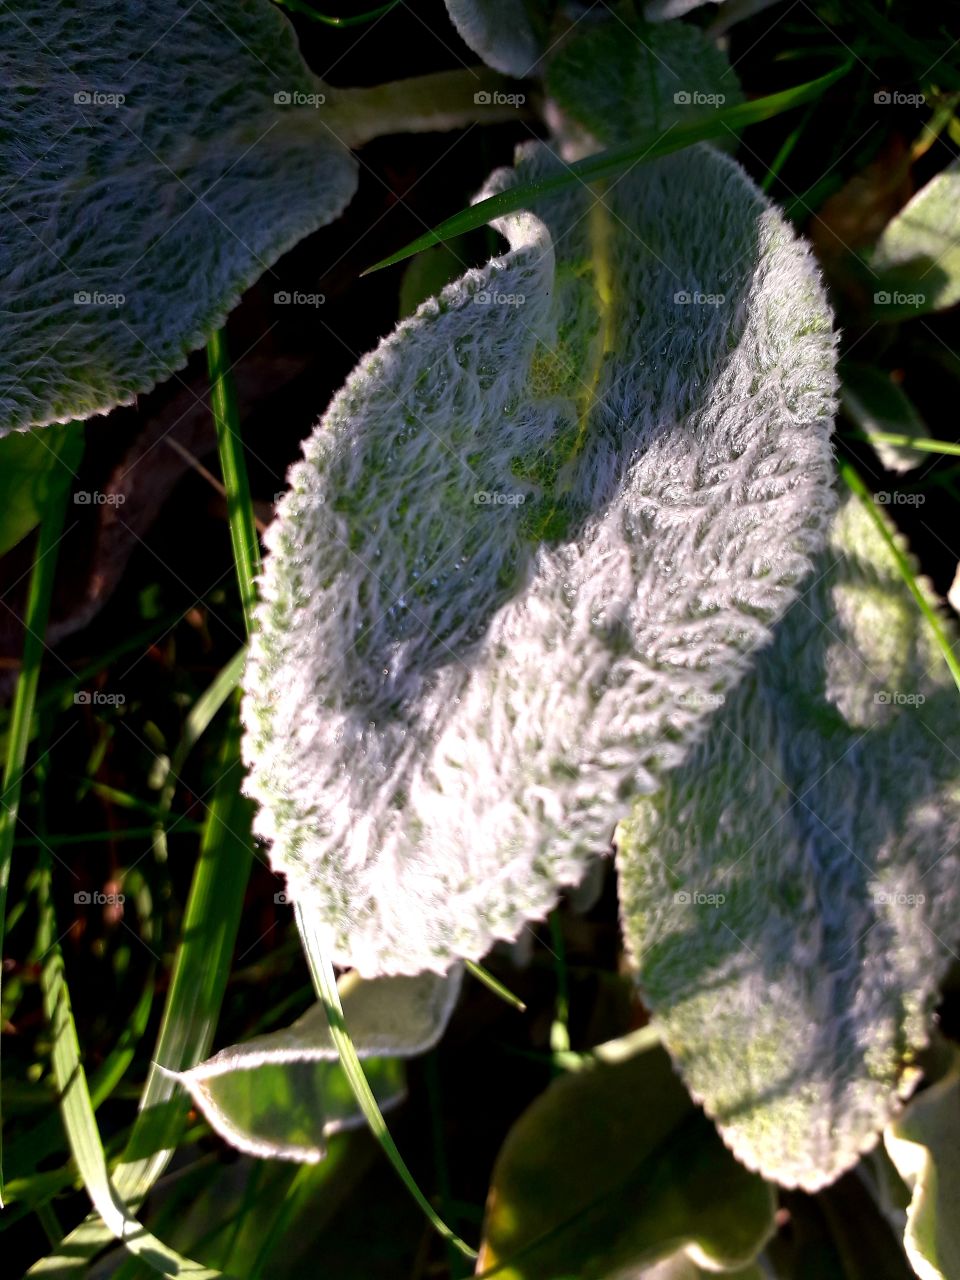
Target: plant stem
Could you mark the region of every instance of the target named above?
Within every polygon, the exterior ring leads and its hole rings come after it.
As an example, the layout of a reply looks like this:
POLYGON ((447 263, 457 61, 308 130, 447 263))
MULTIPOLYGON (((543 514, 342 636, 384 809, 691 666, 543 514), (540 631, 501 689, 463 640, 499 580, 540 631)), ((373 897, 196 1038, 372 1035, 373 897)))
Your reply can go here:
POLYGON ((337 136, 353 149, 377 137, 394 134, 454 130, 478 123, 489 124, 527 119, 531 113, 526 105, 530 95, 516 92, 504 77, 486 68, 439 72, 370 87, 337 89, 325 88, 324 118, 337 136))

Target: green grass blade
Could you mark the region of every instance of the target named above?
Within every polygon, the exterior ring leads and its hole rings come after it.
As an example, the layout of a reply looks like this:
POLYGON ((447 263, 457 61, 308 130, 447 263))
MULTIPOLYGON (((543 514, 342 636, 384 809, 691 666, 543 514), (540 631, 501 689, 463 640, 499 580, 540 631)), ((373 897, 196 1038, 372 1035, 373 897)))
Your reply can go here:
POLYGON ((948 668, 960 691, 960 665, 936 612, 920 588, 909 560, 891 535, 888 526, 879 513, 867 487, 852 465, 845 461, 840 461, 839 466, 841 475, 851 491, 859 497, 894 555, 903 578, 934 634, 948 668))
POLYGON ((464 966, 468 972, 500 998, 520 1012, 526 1012, 527 1007, 523 1001, 513 993, 491 973, 474 961, 465 961, 464 966))
POLYGON ((916 437, 894 433, 872 431, 850 433, 852 438, 861 439, 872 444, 880 443, 900 447, 908 447, 927 452, 935 453, 952 456, 960 456, 960 443, 944 441, 928 438, 916 437))
POLYGON ((333 1040, 340 1056, 340 1063, 349 1081, 357 1102, 371 1129, 400 1178, 437 1232, 468 1258, 476 1258, 476 1252, 443 1222, 417 1184, 405 1163, 390 1134, 365 1075, 346 1025, 333 967, 319 945, 311 927, 297 905, 296 915, 301 937, 317 995, 326 1010, 333 1040))
MULTIPOLYGON (((44 639, 52 594, 58 548, 64 524, 69 485, 65 484, 51 492, 49 504, 40 526, 24 616, 24 644, 21 668, 14 696, 3 775, 3 793, 0 805, 0 951, 2 947, 11 861, 23 779, 44 649, 44 639)), ((2 1148, 0 1144, 0 1207, 3 1193, 2 1148)))
MULTIPOLYGON (((51 894, 49 866, 40 878, 40 945, 46 949, 41 971, 41 983, 45 1012, 51 1027, 54 1074, 60 1091, 62 1116, 76 1164, 95 1208, 111 1232, 158 1274, 168 1276, 190 1275, 199 1280, 211 1280, 220 1274, 182 1257, 150 1233, 132 1216, 112 1184, 82 1063, 57 934, 51 894)), ((49 1274, 54 1267, 62 1271, 62 1263, 45 1258, 27 1273, 31 1276, 49 1274)))
MULTIPOLYGON (((208 1056, 225 990, 253 854, 250 804, 239 793, 238 731, 234 723, 225 742, 222 755, 222 773, 208 811, 203 840, 184 915, 183 926, 153 1060, 124 1159, 115 1169, 114 1186, 122 1202, 135 1209, 165 1168, 183 1133, 189 1101, 176 1083, 158 1067, 181 1071, 208 1056)), ((91 1215, 64 1239, 59 1250, 59 1264, 91 1258, 110 1238, 99 1216, 91 1215)))
MULTIPOLYGON (((208 361, 212 382, 212 402, 230 522, 231 537, 248 635, 253 625, 253 608, 255 601, 255 580, 260 570, 260 554, 240 431, 239 417, 224 335, 220 331, 208 345, 208 361)), ((318 996, 324 1004, 340 1060, 361 1112, 403 1181, 438 1232, 468 1257, 476 1257, 476 1253, 441 1220, 412 1177, 391 1137, 346 1028, 332 966, 320 949, 314 934, 297 907, 296 922, 318 996)))
POLYGON ((792 88, 745 103, 715 111, 707 117, 683 124, 675 124, 663 133, 646 135, 636 142, 593 155, 568 166, 565 173, 514 187, 481 201, 445 220, 398 251, 375 264, 361 274, 366 275, 399 262, 431 246, 487 224, 492 219, 528 206, 533 200, 562 189, 575 182, 588 183, 615 176, 637 163, 648 162, 699 142, 722 138, 820 97, 823 92, 848 72, 852 64, 848 61, 826 75, 792 88))
POLYGON ((240 430, 236 393, 224 332, 218 330, 207 343, 208 366, 211 380, 211 407, 215 423, 223 480, 226 491, 231 539, 245 621, 249 632, 255 595, 255 580, 260 570, 260 550, 240 430))

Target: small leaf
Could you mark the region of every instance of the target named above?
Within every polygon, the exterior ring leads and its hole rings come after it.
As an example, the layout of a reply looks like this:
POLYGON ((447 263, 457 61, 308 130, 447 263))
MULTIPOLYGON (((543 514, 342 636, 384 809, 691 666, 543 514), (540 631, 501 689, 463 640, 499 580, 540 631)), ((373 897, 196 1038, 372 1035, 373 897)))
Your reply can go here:
POLYGON ((15 545, 39 523, 55 494, 70 484, 83 452, 83 432, 79 424, 64 424, 46 432, 34 431, 16 434, 0 439, 0 556, 15 545))
MULTIPOLYGON (((710 692, 728 687, 789 602, 824 534, 833 505, 829 436, 834 384, 830 317, 808 254, 735 163, 710 148, 700 148, 623 178, 600 201, 580 185, 498 224, 511 251, 444 289, 358 365, 305 446, 270 530, 258 625, 244 679, 248 788, 261 804, 257 828, 328 954, 366 974, 446 969, 455 958, 480 959, 496 939, 513 939, 603 852, 632 792, 653 790, 660 771, 680 761, 710 709, 710 692)), ((517 170, 494 174, 488 191, 556 173, 561 166, 546 147, 522 147, 517 170)))
POLYGON ((629 1040, 600 1047, 592 1064, 553 1082, 521 1117, 508 1135, 493 1171, 478 1274, 495 1273, 499 1280, 610 1280, 678 1253, 714 1272, 742 1267, 753 1259, 773 1230, 773 1198, 770 1186, 741 1167, 726 1150, 707 1119, 693 1106, 663 1050, 634 1051, 629 1040))
POLYGON ((895 1121, 885 1133, 886 1149, 912 1192, 912 1199, 908 1209, 904 1245, 912 1266, 920 1280, 955 1280, 960 1274, 960 1218, 957 1213, 960 1200, 960 1051, 953 1047, 950 1069, 910 1102, 903 1115, 895 1121))
POLYGON ((652 22, 661 22, 678 18, 707 3, 720 4, 725 0, 648 0, 644 10, 647 19, 652 22))
POLYGON ((179 367, 220 326, 247 287, 300 238, 337 217, 356 187, 356 162, 327 125, 323 86, 303 63, 290 22, 268 0, 226 0, 215 8, 185 0, 161 0, 148 5, 119 0, 91 7, 68 3, 51 6, 32 1, 0 11, 0 59, 6 90, 0 99, 0 161, 5 183, 0 273, 5 279, 5 315, 0 352, 0 431, 85 417, 127 402, 179 367))
POLYGON ((459 241, 436 245, 411 260, 404 271, 400 287, 398 302, 398 318, 403 319, 413 314, 424 301, 440 292, 443 287, 462 274, 465 265, 462 246, 459 241))
POLYGON ((464 42, 490 66, 504 74, 523 79, 533 75, 546 48, 549 4, 544 0, 446 0, 449 16, 464 42))
POLYGON ((955 161, 925 185, 887 225, 875 247, 869 264, 880 279, 874 282, 875 317, 894 319, 952 307, 960 300, 960 162, 955 161))
MULTIPOLYGON (((957 690, 935 627, 918 606, 903 576, 881 507, 870 513, 854 495, 846 500, 807 586, 749 675, 718 709, 707 736, 654 799, 640 801, 618 837, 622 920, 646 999, 694 1097, 701 1100, 740 1160, 785 1185, 814 1190, 835 1179, 871 1147, 916 1080, 915 1054, 925 1044, 940 977, 951 959, 956 917, 960 796, 956 744, 957 690)), ((925 607, 936 608, 930 588, 920 580, 925 607)))
MULTIPOLYGON (((318 1002, 290 1027, 223 1050, 191 1069, 172 1075, 185 1086, 214 1129, 238 1149, 262 1157, 314 1162, 325 1156, 324 1137, 363 1122, 351 1087, 339 1065, 324 1006, 318 1002)), ((396 1104, 405 1096, 405 1076, 401 1059, 427 1051, 439 1040, 449 1020, 460 989, 461 971, 457 968, 448 979, 429 975, 364 982, 352 974, 341 980, 344 1014, 359 1056, 366 1059, 365 1072, 381 1108, 396 1104)))
MULTIPOLYGON (((654 135, 675 125, 700 120, 721 108, 742 103, 742 91, 725 54, 696 28, 684 23, 654 25, 633 17, 608 17, 603 21, 583 20, 551 58, 546 77, 546 91, 568 119, 563 132, 567 135, 574 120, 586 131, 591 145, 575 147, 577 157, 602 146, 621 146, 647 134, 654 135)), ((736 140, 732 132, 720 142, 736 140)))
POLYGON ((908 445, 893 445, 876 436, 890 435, 900 437, 924 439, 928 436, 927 428, 910 399, 888 373, 870 366, 844 360, 841 365, 841 404, 846 414, 872 444, 885 469, 898 473, 908 472, 925 460, 926 452, 908 445))

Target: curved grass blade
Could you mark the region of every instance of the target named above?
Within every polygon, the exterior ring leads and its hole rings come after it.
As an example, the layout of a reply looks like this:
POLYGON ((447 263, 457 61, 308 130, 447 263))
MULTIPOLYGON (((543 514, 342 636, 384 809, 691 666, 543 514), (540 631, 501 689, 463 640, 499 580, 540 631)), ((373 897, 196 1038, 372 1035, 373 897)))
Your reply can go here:
POLYGON ((255 595, 255 579, 260 570, 260 550, 239 425, 239 416, 235 386, 231 371, 225 334, 221 329, 211 337, 207 345, 208 366, 211 380, 211 406, 216 429, 219 455, 227 497, 230 532, 245 620, 248 632, 255 595))
POLYGON ((82 1062, 57 933, 51 894, 51 877, 49 865, 44 865, 40 886, 41 919, 39 945, 45 949, 41 978, 45 1013, 50 1024, 53 1039, 52 1056, 55 1077, 61 1094, 62 1116, 76 1163, 93 1204, 112 1233, 157 1274, 169 1276, 191 1275, 198 1280, 212 1280, 220 1274, 182 1257, 146 1230, 128 1210, 111 1181, 82 1062))
POLYGON ((795 87, 745 103, 716 111, 710 117, 675 125, 654 136, 648 135, 629 145, 604 151, 568 166, 566 173, 515 186, 481 201, 445 220, 401 249, 369 267, 362 275, 367 275, 403 260, 431 246, 487 224, 493 219, 525 207, 534 199, 577 182, 588 183, 618 175, 635 164, 650 161, 700 142, 735 134, 749 125, 764 121, 802 104, 815 100, 848 72, 852 64, 848 61, 823 76, 795 87))
MULTIPOLYGON (((239 792, 237 727, 233 722, 223 745, 221 775, 209 808, 201 849, 183 918, 182 938, 176 955, 153 1062, 174 1071, 188 1067, 208 1055, 225 989, 253 854, 250 805, 239 792)), ((115 1170, 114 1187, 121 1201, 134 1210, 159 1177, 182 1138, 189 1101, 173 1080, 155 1065, 150 1070, 123 1162, 115 1170)), ((68 1234, 54 1254, 36 1264, 30 1275, 60 1276, 82 1272, 84 1261, 99 1252, 113 1236, 95 1213, 68 1234)))
POLYGON ((390 1134, 365 1075, 358 1055, 345 1023, 341 1001, 332 964, 318 944, 316 936, 298 906, 296 912, 298 926, 318 998, 325 1007, 333 1040, 340 1056, 340 1063, 353 1089, 355 1097, 372 1131, 403 1182, 436 1231, 467 1258, 476 1259, 477 1253, 443 1222, 417 1184, 405 1163, 390 1134))
MULTIPOLYGON (((224 481, 227 492, 231 537, 248 635, 252 625, 256 577, 260 570, 260 553, 240 432, 239 414, 231 377, 224 335, 221 330, 208 345, 208 361, 212 382, 212 402, 224 481)), ((317 993, 326 1010, 334 1043, 340 1056, 340 1062, 361 1111, 401 1178, 438 1232, 469 1258, 476 1254, 443 1223, 413 1179, 391 1137, 345 1025, 332 965, 319 948, 312 932, 298 909, 296 913, 297 926, 317 993)))
MULTIPOLYGON (((61 478, 61 484, 50 492, 44 517, 41 522, 24 616, 24 643, 22 663, 14 697, 7 739, 0 808, 0 948, 2 946, 8 884, 21 789, 30 739, 44 645, 44 638, 52 594, 57 549, 62 536, 69 485, 67 479, 61 478)), ((0 1146, 0 1208, 3 1203, 2 1146, 0 1146)), ((60 445, 69 437, 67 432, 60 445)))

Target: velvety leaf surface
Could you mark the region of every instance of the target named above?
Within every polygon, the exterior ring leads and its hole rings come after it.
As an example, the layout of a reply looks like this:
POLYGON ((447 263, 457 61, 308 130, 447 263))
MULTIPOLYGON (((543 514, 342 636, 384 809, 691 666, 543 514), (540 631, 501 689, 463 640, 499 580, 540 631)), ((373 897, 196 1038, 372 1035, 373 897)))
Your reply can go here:
MULTIPOLYGON (((513 939, 603 852, 632 792, 654 790, 659 772, 680 762, 710 709, 709 694, 729 686, 790 601, 825 533, 833 503, 829 435, 834 383, 830 316, 806 250, 733 161, 700 146, 621 178, 600 201, 580 184, 497 223, 511 249, 431 299, 358 365, 305 446, 273 525, 244 703, 250 792, 261 802, 257 828, 334 958, 369 974, 446 969, 455 957, 481 958, 495 939, 513 939)), ((520 150, 518 169, 495 174, 487 191, 557 172, 559 161, 536 143, 520 150)))
POLYGON ((607 17, 601 21, 582 20, 549 61, 546 79, 547 93, 564 115, 564 135, 569 138, 574 122, 583 129, 593 146, 576 146, 574 156, 601 146, 622 146, 650 132, 668 129, 672 124, 691 121, 724 106, 734 106, 744 98, 726 55, 696 27, 682 23, 650 24, 636 18, 607 17))
MULTIPOLYGON (((348 1080, 340 1067, 324 1006, 318 1002, 289 1027, 222 1050, 206 1061, 177 1075, 215 1130, 240 1150, 258 1156, 313 1162, 325 1156, 325 1136, 363 1122, 348 1080)), ((462 973, 459 967, 446 979, 431 974, 364 981, 350 974, 340 982, 345 1022, 381 1109, 397 1103, 405 1094, 405 1073, 400 1059, 428 1051, 442 1036, 459 994, 462 973)))
POLYGON ((490 1190, 478 1274, 496 1265, 501 1280, 604 1280, 646 1274, 645 1264, 679 1253, 688 1261, 704 1263, 713 1272, 749 1264, 773 1229, 772 1188, 736 1163, 702 1113, 694 1107, 663 1050, 630 1051, 629 1040, 600 1047, 598 1062, 554 1081, 513 1126, 496 1161, 490 1190))
POLYGON ((930 1013, 955 944, 960 800, 957 725, 958 694, 932 629, 909 592, 890 548, 859 498, 845 502, 807 585, 745 681, 719 705, 707 736, 655 798, 640 801, 618 838, 622 921, 646 1000, 657 1016, 668 1049, 739 1159, 781 1183, 814 1189, 834 1179, 870 1147, 917 1079, 911 1059, 926 1040, 930 1013))
POLYGON ((4 278, 5 319, 0 336, 0 431, 84 417, 127 402, 176 369, 222 323, 245 289, 297 240, 336 217, 350 199, 356 186, 356 161, 325 125, 322 85, 303 63, 290 22, 268 0, 229 0, 216 6, 173 0, 144 5, 122 0, 92 0, 87 3, 6 5, 0 12, 0 166, 4 174, 0 226, 0 274, 4 278))
POLYGON ((507 75, 523 78, 533 75, 547 44, 548 13, 552 6, 547 0, 445 0, 449 16, 464 42, 490 66, 507 75))

